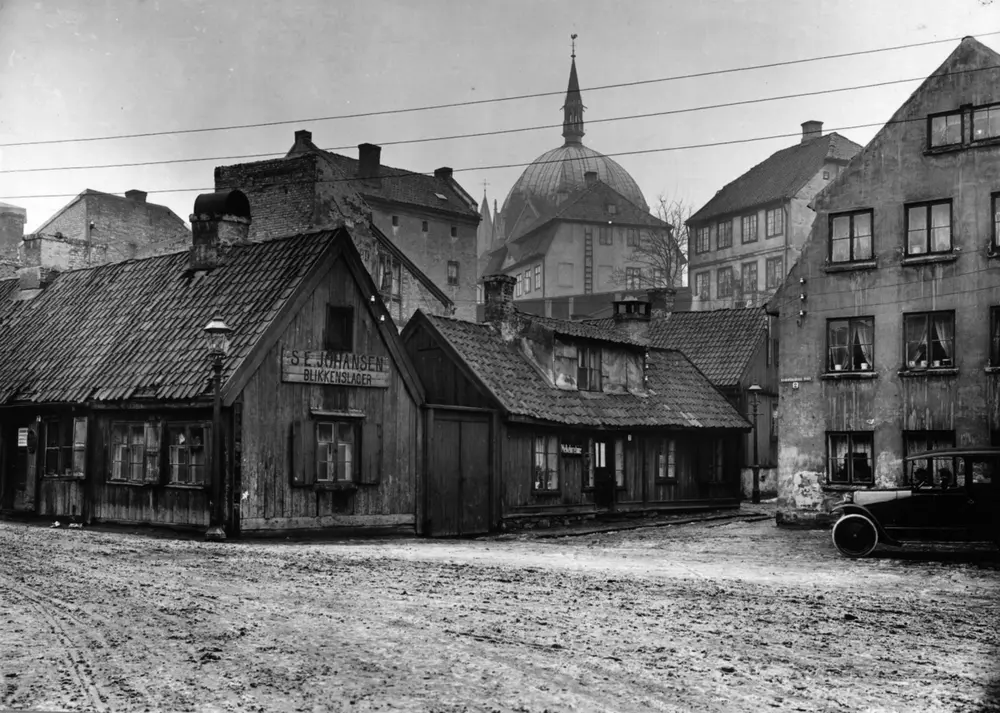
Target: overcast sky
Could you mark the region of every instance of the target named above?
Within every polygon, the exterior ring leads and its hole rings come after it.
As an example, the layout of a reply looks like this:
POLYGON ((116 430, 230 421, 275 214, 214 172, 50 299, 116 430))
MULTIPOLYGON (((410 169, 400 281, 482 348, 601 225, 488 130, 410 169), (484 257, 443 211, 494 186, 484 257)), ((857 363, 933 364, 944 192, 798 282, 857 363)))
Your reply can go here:
MULTIPOLYGON (((796 136, 724 146, 616 156, 630 152, 797 133, 803 120, 823 120, 824 131, 885 121, 916 87, 918 82, 656 117, 596 123, 600 119, 924 77, 946 58, 958 42, 780 67, 588 92, 591 87, 974 35, 1000 50, 1000 25, 1000 5, 988 0, 759 0, 672 1, 500 0, 221 1, 175 0, 0 1, 0 144, 288 121, 277 126, 106 141, 0 147, 0 170, 283 153, 291 146, 295 129, 309 129, 317 145, 355 156, 358 142, 382 143, 382 163, 419 172, 450 165, 470 195, 502 201, 522 168, 481 169, 500 164, 525 164, 562 143, 561 127, 486 137, 391 145, 392 141, 558 124, 569 70, 570 33, 577 33, 577 63, 588 123, 585 144, 614 158, 634 176, 651 205, 660 194, 700 207, 719 188, 773 152, 798 140, 796 136), (323 117, 546 92, 561 92, 555 96, 355 119, 317 120, 323 117)), ((0 174, 0 200, 27 208, 29 232, 86 187, 116 193, 137 187, 187 219, 197 193, 213 187, 213 167, 252 159, 235 158, 143 167, 0 174)), ((875 126, 840 131, 862 145, 875 134, 875 126)))

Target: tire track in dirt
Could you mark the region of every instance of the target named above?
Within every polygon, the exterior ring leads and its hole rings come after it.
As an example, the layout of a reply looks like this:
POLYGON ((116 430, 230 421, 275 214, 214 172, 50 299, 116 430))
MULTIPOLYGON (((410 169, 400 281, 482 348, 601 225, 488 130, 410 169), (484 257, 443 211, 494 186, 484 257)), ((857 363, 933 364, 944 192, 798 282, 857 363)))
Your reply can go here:
POLYGON ((95 638, 88 625, 59 607, 72 606, 33 590, 20 582, 14 587, 8 582, 0 581, 0 587, 15 598, 19 598, 38 613, 58 642, 61 656, 67 664, 67 670, 79 693, 89 700, 89 704, 85 707, 102 712, 109 711, 108 702, 110 695, 96 680, 94 662, 88 653, 84 637, 95 638), (86 634, 71 633, 71 628, 66 625, 67 619, 86 634))

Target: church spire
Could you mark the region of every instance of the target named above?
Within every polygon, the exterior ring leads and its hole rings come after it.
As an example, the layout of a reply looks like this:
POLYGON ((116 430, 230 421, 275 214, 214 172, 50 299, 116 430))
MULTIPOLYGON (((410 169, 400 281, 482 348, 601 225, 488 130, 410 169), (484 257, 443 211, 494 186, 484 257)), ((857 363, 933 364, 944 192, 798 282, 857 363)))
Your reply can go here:
POLYGON ((572 34, 573 47, 571 57, 571 68, 567 92, 564 107, 564 115, 563 134, 566 144, 580 144, 584 135, 583 106, 575 62, 575 44, 576 34, 572 34))

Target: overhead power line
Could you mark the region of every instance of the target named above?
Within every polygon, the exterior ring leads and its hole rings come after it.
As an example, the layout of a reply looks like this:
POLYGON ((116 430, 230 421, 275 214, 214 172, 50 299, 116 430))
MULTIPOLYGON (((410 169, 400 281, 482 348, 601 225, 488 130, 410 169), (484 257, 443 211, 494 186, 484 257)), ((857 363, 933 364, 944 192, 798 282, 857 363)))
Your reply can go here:
MULTIPOLYGON (((565 89, 503 97, 356 113, 243 124, 99 136, 2 143, 0 148, 76 143, 116 140, 269 127, 299 123, 341 120, 419 112, 488 104, 560 95, 565 94, 565 89)), ((656 78, 589 87, 580 91, 591 92, 721 75, 860 56, 960 41, 960 37, 950 38, 804 58, 656 78)), ((1000 35, 999 31, 980 33, 975 37, 1000 35)))
MULTIPOLYGON (((674 115, 778 101, 874 88, 925 80, 927 77, 914 77, 831 89, 819 90, 675 109, 587 120, 588 125, 674 115)), ((90 164, 71 166, 11 169, 0 170, 1 174, 121 168, 213 161, 220 161, 282 157, 284 153, 271 152, 265 153, 207 157, 197 157, 111 164, 90 164)), ((558 128, 563 124, 558 123, 489 131, 382 142, 377 143, 381 146, 402 145, 502 135, 558 128)), ((948 73, 949 76, 1000 69, 1000 64, 985 67, 948 73)), ((324 151, 341 151, 354 149, 354 146, 323 147, 324 151)))
MULTIPOLYGON (((601 154, 607 157, 617 157, 716 147, 795 137, 799 137, 801 132, 793 132, 746 138, 703 143, 601 154)), ((453 168, 454 173, 474 171, 496 170, 564 162, 562 158, 540 161, 453 168)), ((264 188, 274 186, 287 186, 308 183, 334 183, 363 182, 369 179, 355 176, 341 178, 292 181, 279 181, 256 184, 254 188, 264 188)), ((860 124, 833 128, 829 132, 835 132, 916 122, 926 123, 926 116, 918 118, 860 124)), ((216 190, 214 186, 147 190, 147 194, 195 192, 208 192, 216 190)), ((380 174, 379 179, 384 182, 391 180, 408 180, 418 177, 426 177, 434 174, 407 171, 399 174, 380 174)), ((3 200, 21 200, 51 198, 74 198, 78 193, 10 196, 3 196, 3 200)))

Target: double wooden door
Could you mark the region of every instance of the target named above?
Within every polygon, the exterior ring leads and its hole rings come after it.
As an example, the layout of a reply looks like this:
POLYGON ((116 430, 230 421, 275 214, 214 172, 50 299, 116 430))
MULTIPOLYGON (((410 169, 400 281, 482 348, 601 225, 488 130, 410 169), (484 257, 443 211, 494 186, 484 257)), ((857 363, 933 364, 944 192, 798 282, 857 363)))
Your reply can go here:
POLYGON ((451 411, 434 409, 428 442, 428 467, 425 496, 424 534, 437 537, 483 534, 490 532, 492 440, 492 414, 467 411, 451 411))

